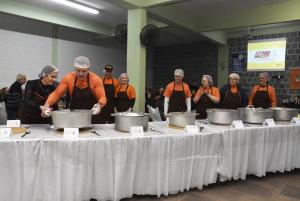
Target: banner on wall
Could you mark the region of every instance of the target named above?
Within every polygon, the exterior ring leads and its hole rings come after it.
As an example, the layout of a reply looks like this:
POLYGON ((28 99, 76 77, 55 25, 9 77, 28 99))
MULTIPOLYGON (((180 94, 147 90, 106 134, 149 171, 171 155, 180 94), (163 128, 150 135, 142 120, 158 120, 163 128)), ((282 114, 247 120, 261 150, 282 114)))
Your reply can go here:
POLYGON ((248 42, 247 66, 247 71, 284 71, 285 69, 286 46, 286 38, 276 38, 278 39, 257 40, 248 42))
POLYGON ((234 72, 238 72, 243 71, 245 70, 244 66, 245 68, 245 52, 240 52, 238 53, 232 53, 231 56, 231 70, 234 72))

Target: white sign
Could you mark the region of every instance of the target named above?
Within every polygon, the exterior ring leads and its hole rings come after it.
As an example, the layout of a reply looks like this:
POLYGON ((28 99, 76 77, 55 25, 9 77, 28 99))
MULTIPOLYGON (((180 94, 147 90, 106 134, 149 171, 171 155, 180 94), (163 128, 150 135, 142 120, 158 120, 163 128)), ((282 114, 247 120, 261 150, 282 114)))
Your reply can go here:
POLYGON ((244 128, 244 124, 243 124, 242 120, 236 120, 232 121, 231 127, 238 129, 244 128))
POLYGON ((66 138, 78 138, 79 134, 79 128, 64 128, 64 132, 63 137, 66 138))
POLYGON ((21 123, 20 124, 20 120, 7 120, 7 127, 20 127, 21 123))
POLYGON ((291 121, 291 123, 300 124, 300 118, 298 117, 294 117, 291 121))
POLYGON ((275 119, 265 119, 264 123, 263 121, 263 126, 273 127, 276 126, 274 120, 275 119))
POLYGON ((144 131, 143 126, 133 126, 131 127, 130 128, 130 132, 132 136, 144 136, 144 131))
POLYGON ((11 128, 0 128, 0 138, 6 138, 10 137, 11 133, 11 128))
POLYGON ((166 117, 166 126, 169 126, 169 117, 166 117))
POLYGON ((186 125, 185 130, 188 134, 199 134, 199 129, 198 125, 186 125))

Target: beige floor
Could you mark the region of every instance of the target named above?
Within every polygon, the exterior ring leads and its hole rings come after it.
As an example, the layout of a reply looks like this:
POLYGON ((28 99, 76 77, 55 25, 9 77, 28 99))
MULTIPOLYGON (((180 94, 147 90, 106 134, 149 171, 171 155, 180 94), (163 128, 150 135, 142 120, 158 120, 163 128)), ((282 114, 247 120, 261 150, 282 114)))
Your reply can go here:
POLYGON ((201 190, 194 189, 187 192, 180 193, 175 195, 163 196, 159 198, 155 196, 135 196, 129 199, 124 199, 121 201, 154 201, 158 200, 163 201, 300 201, 300 168, 292 172, 280 173, 270 173, 265 177, 260 178, 253 176, 248 176, 246 180, 230 181, 228 182, 210 185, 201 190))

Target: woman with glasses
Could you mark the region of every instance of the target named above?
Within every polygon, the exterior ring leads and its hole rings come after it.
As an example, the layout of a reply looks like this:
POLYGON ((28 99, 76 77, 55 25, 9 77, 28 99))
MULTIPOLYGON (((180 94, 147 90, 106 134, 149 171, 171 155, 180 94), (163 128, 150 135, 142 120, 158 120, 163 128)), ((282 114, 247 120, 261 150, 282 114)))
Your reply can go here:
MULTIPOLYGON (((41 113, 40 106, 44 105, 48 97, 56 88, 55 81, 58 75, 58 69, 54 66, 50 65, 46 65, 41 71, 39 75, 39 79, 29 80, 26 85, 24 96, 24 100, 22 105, 20 109, 20 119, 22 124, 48 124, 52 121, 50 117, 46 118, 42 118, 41 113)), ((53 106, 57 109, 57 104, 53 106)))

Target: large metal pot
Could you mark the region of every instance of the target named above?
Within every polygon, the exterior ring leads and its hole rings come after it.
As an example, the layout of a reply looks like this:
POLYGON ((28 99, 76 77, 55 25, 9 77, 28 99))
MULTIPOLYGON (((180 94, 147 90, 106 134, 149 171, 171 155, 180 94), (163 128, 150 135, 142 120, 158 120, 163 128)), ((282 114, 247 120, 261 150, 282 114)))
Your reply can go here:
POLYGON ((56 110, 58 111, 53 111, 51 114, 53 125, 56 128, 83 128, 90 127, 91 125, 92 111, 90 110, 56 110))
POLYGON ((194 125, 195 123, 197 113, 196 115, 196 113, 178 112, 172 112, 167 114, 167 117, 169 117, 169 125, 171 126, 183 128, 187 125, 194 125))
POLYGON ((121 112, 112 114, 111 115, 115 117, 115 130, 117 130, 123 132, 130 132, 130 128, 133 126, 143 126, 144 131, 148 131, 149 118, 149 114, 145 113, 127 112, 121 112))
POLYGON ((293 117, 297 117, 298 115, 299 109, 292 108, 276 107, 274 108, 272 108, 274 112, 273 115, 274 120, 277 121, 290 121, 293 117))
POLYGON ((267 119, 273 118, 273 110, 269 109, 255 108, 248 107, 244 108, 238 108, 239 112, 240 118, 243 122, 257 124, 261 124, 267 119))
POLYGON ((230 109, 207 109, 207 120, 211 123, 216 124, 227 125, 231 124, 233 120, 237 120, 239 116, 238 117, 239 113, 238 110, 230 109))

